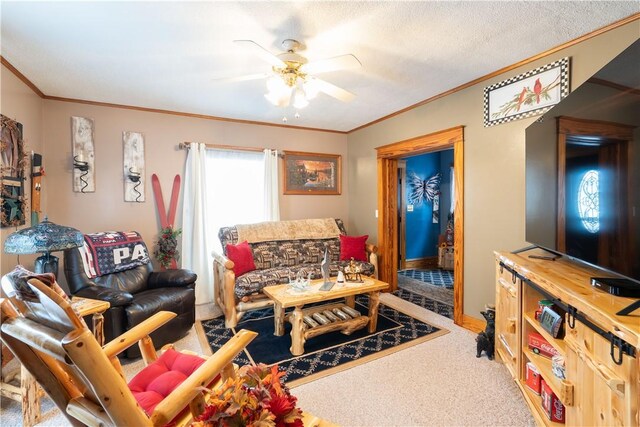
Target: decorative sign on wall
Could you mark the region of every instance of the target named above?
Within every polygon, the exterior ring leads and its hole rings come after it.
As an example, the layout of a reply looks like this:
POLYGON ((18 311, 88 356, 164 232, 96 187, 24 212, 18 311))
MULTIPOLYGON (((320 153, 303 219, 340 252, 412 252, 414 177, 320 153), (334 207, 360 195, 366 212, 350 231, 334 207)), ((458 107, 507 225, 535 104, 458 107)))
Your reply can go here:
POLYGON ((559 60, 484 88, 484 126, 486 127, 532 116, 543 114, 569 94, 569 58, 565 57, 559 60))
POLYGON ((94 119, 71 116, 72 126, 73 160, 73 191, 82 193, 95 192, 95 167, 94 144, 94 119))
POLYGON ((439 192, 439 187, 441 179, 441 173, 437 173, 433 176, 423 181, 414 171, 408 171, 407 176, 407 180, 410 190, 408 197, 408 203, 415 205, 419 205, 424 202, 431 202, 439 192))
POLYGON ((0 115, 0 151, 1 165, 0 170, 1 178, 0 189, 1 203, 0 224, 3 227, 11 227, 25 224, 25 215, 26 203, 24 193, 24 172, 27 160, 24 152, 23 129, 21 124, 3 115, 0 115))
POLYGON ((145 174, 144 141, 144 136, 142 133, 126 131, 123 134, 123 150, 124 156, 123 160, 124 170, 124 198, 125 202, 145 202, 145 185, 146 181, 145 174))

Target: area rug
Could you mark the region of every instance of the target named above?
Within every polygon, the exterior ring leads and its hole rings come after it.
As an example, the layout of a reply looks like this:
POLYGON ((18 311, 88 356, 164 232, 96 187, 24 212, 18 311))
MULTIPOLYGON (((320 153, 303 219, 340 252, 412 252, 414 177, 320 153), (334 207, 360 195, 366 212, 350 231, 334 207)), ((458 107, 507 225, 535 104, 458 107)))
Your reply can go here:
POLYGON ((443 287, 433 285, 398 273, 398 289, 394 294, 399 297, 436 313, 452 319, 454 310, 453 299, 453 290, 443 287))
MULTIPOLYGON (((446 329, 438 328, 415 318, 408 314, 380 303, 377 329, 373 334, 368 333, 366 327, 347 336, 339 332, 333 332, 309 339, 305 344, 305 353, 300 356, 292 356, 289 350, 291 343, 290 333, 291 325, 285 321, 285 336, 274 336, 273 310, 268 308, 247 313, 235 328, 227 329, 224 325, 224 318, 220 318, 203 321, 195 325, 203 346, 207 345, 214 352, 242 328, 258 332, 258 337, 233 361, 240 365, 258 363, 264 363, 268 365, 278 364, 285 373, 283 378, 289 387, 293 387, 370 361, 448 333, 446 329)), ((356 309, 366 315, 368 309, 368 296, 361 295, 356 298, 356 309)))
POLYGON ((453 289, 453 273, 452 271, 437 269, 432 270, 416 269, 409 269, 405 270, 399 270, 398 274, 411 278, 432 284, 432 285, 444 287, 449 289, 453 289))

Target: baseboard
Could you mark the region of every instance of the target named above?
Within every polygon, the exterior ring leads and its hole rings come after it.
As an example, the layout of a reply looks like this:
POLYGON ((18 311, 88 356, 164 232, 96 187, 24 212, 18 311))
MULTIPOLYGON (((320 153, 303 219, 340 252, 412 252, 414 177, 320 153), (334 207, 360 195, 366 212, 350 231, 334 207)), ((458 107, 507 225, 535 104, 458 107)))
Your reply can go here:
POLYGON ((469 316, 465 314, 463 317, 463 322, 461 326, 473 332, 478 333, 482 331, 486 328, 486 321, 469 316))
POLYGON ((405 269, 433 269, 437 268, 437 256, 432 257, 426 257, 422 258, 410 259, 405 260, 405 269))

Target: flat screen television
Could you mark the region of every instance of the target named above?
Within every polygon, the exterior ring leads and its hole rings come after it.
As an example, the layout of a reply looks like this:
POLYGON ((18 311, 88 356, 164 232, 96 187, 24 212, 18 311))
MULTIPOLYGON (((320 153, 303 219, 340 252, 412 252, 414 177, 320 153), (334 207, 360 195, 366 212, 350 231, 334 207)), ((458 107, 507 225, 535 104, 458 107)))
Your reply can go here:
POLYGON ((633 287, 640 287, 640 40, 635 42, 526 129, 526 240, 535 245, 606 270, 602 276, 620 278, 633 287))

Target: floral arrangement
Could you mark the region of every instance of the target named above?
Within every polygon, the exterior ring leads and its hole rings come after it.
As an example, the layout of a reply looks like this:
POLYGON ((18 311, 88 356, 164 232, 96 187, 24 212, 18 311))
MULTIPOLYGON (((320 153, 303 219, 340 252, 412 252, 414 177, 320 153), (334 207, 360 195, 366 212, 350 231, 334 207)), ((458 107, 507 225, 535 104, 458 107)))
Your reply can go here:
POLYGON ((155 247, 154 254, 155 259, 160 263, 163 268, 168 268, 171 264, 173 260, 179 260, 179 252, 177 248, 178 243, 176 238, 182 233, 181 229, 174 229, 171 227, 161 228, 160 235, 155 247))
POLYGON ((278 365, 270 367, 262 364, 255 366, 245 366, 239 369, 235 379, 230 378, 218 388, 211 390, 210 400, 203 413, 197 418, 191 427, 242 427, 246 426, 257 427, 303 427, 301 410, 296 407, 297 398, 291 395, 287 387, 282 384, 281 379, 285 372, 278 372, 278 365))

